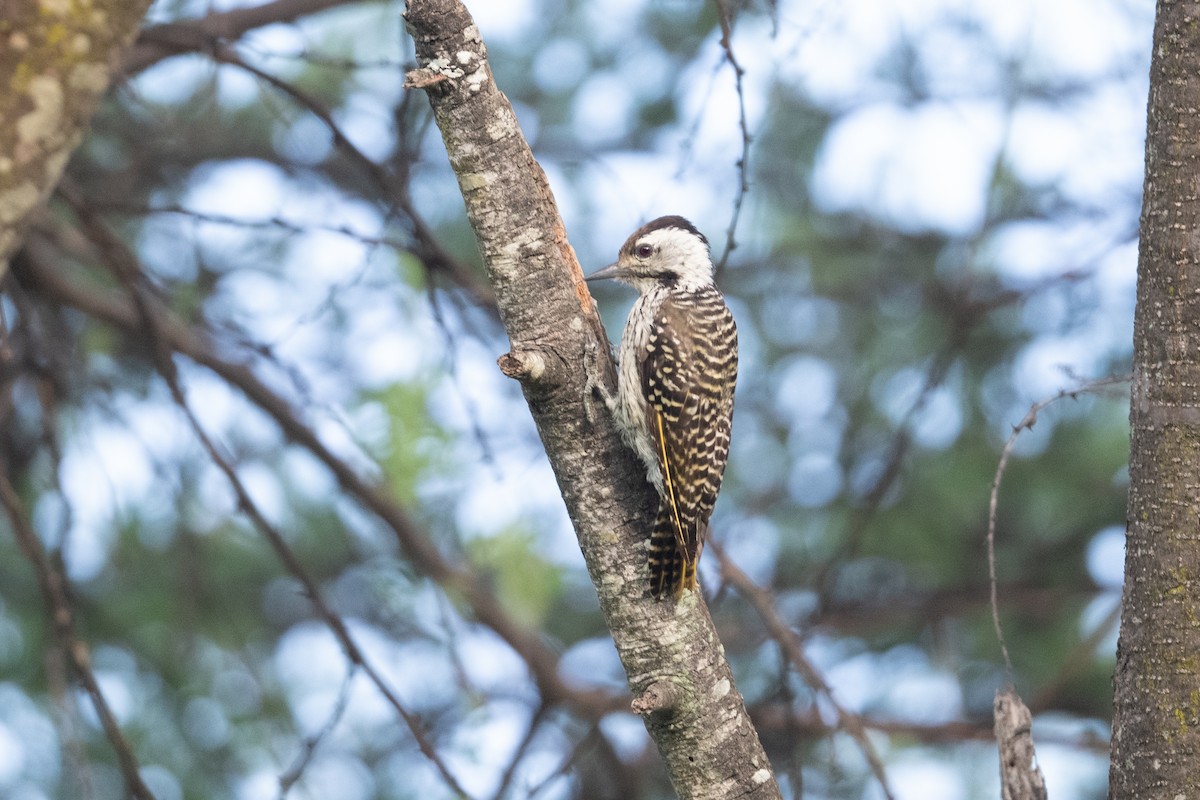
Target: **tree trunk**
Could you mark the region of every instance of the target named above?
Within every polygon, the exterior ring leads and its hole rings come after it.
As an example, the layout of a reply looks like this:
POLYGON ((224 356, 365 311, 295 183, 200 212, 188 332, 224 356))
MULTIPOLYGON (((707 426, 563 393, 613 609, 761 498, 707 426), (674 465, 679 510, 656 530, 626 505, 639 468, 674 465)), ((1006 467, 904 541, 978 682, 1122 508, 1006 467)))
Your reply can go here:
POLYGON ((1153 45, 1135 329, 1131 423, 1130 488, 1122 620, 1115 677, 1110 799, 1142 800, 1200 797, 1200 265, 1200 32, 1200 3, 1159 0, 1153 45))
POLYGON ((648 595, 645 545, 657 500, 641 466, 623 443, 603 404, 590 398, 586 363, 594 362, 592 379, 614 388, 608 342, 543 174, 523 138, 509 102, 494 84, 478 29, 459 0, 410 0, 406 18, 415 43, 419 68, 408 75, 405 85, 426 89, 494 287, 512 350, 500 360, 504 373, 520 381, 559 484, 634 696, 634 702, 666 763, 677 792, 683 798, 778 798, 780 792, 731 674, 706 607, 698 593, 688 593, 681 602, 654 602, 648 595))
POLYGON ((39 209, 57 184, 72 152, 79 144, 97 102, 107 90, 120 56, 133 38, 150 0, 97 0, 82 2, 20 0, 0 3, 0 74, 5 82, 0 95, 0 279, 6 272, 9 259, 20 245, 30 216, 39 209))

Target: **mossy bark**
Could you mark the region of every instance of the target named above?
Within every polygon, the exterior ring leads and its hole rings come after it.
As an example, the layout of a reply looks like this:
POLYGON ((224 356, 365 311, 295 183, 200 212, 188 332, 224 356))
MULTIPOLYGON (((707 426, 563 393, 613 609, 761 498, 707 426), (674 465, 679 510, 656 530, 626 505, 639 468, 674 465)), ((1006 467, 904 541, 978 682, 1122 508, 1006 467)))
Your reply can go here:
POLYGON ((40 209, 60 178, 69 157, 82 140, 88 122, 100 97, 106 92, 118 60, 135 35, 150 0, 39 0, 0 4, 0 78, 5 83, 0 89, 0 278, 7 270, 8 260, 19 246, 31 215, 40 209))

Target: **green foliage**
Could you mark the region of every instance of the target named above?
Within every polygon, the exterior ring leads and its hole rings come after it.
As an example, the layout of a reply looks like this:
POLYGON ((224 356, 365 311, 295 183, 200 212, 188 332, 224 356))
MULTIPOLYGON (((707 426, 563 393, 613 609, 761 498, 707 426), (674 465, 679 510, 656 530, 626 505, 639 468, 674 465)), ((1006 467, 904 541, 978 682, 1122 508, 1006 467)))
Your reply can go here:
POLYGON ((364 400, 369 403, 378 403, 385 413, 386 427, 384 431, 373 433, 375 443, 372 454, 381 465, 396 496, 406 503, 411 503, 416 499, 419 483, 424 478, 445 472, 452 462, 447 456, 450 444, 449 435, 431 420, 426 407, 427 387, 420 382, 393 384, 382 389, 364 393, 364 400))
POLYGON ((505 530, 494 536, 472 540, 468 543, 467 552, 470 559, 494 585, 499 599, 518 621, 531 628, 543 628, 555 604, 561 599, 563 581, 560 569, 538 556, 538 538, 530 532, 518 530, 505 530))

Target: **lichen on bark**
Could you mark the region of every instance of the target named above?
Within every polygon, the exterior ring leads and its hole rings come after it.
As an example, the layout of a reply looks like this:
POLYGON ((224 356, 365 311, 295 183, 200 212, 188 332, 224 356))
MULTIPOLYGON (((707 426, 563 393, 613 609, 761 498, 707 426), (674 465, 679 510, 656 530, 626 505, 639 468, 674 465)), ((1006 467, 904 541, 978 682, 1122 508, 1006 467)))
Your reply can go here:
POLYGON ((19 246, 27 224, 57 184, 72 152, 79 144, 96 105, 105 92, 120 55, 133 39, 149 2, 145 0, 41 0, 37 3, 9 3, 0 24, 0 74, 6 83, 0 89, 0 277, 7 269, 8 260, 19 246))

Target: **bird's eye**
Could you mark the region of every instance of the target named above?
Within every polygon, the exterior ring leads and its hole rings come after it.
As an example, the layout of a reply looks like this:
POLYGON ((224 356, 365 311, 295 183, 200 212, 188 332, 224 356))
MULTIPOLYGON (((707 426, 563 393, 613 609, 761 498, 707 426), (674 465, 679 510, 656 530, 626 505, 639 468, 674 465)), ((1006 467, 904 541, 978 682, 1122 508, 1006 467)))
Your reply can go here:
POLYGON ((648 244, 641 244, 636 247, 635 253, 638 258, 644 259, 649 257, 653 254, 654 250, 653 246, 648 244))

